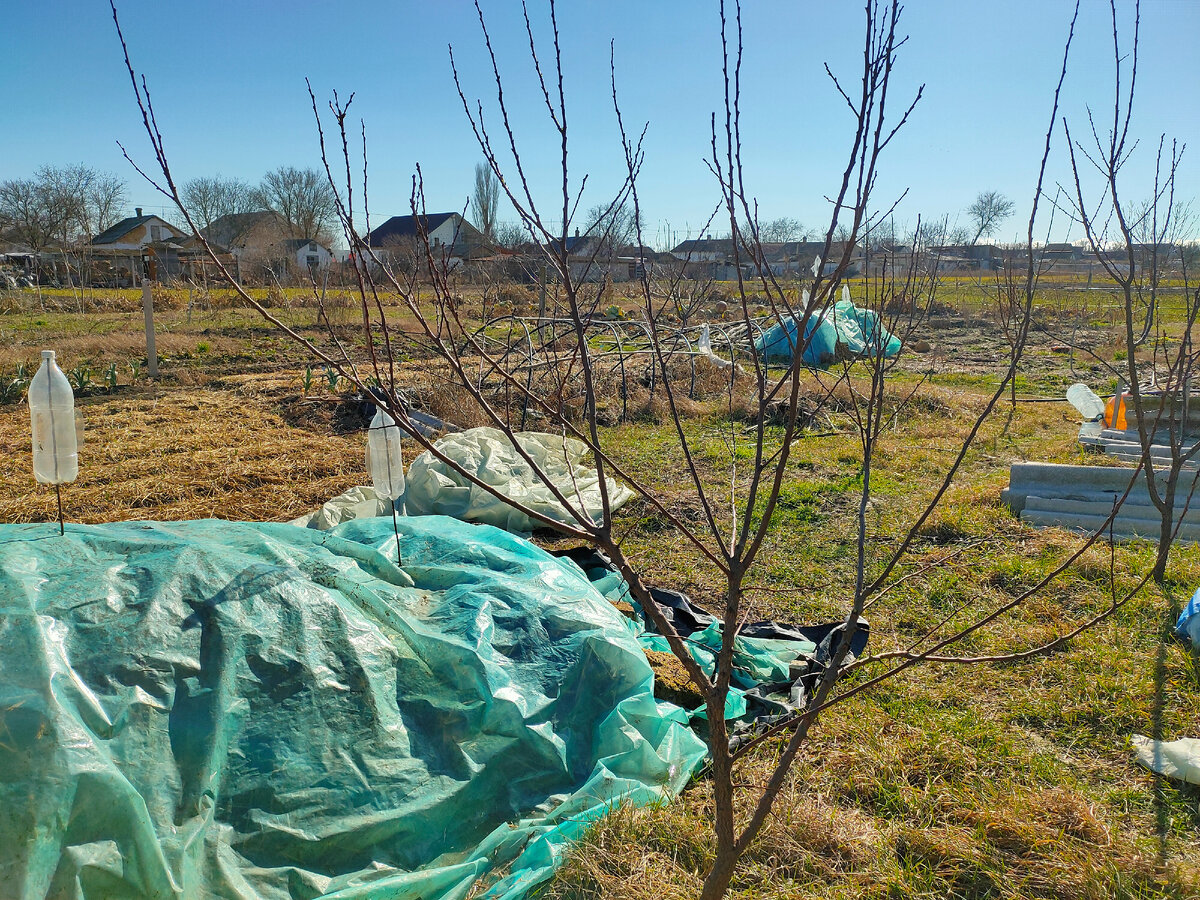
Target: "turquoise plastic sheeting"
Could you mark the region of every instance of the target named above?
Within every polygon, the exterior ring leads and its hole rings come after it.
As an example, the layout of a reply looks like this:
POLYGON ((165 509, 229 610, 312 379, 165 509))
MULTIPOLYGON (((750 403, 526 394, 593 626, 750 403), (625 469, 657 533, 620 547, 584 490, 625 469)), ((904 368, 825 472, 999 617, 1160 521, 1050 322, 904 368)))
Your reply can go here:
MULTIPOLYGON (((814 655, 817 646, 810 641, 780 640, 740 636, 735 637, 731 686, 725 704, 725 719, 737 720, 747 716, 748 708, 744 692, 768 684, 785 683, 791 681, 791 664, 802 657, 814 655)), ((721 647, 721 625, 715 620, 706 627, 688 636, 685 641, 689 654, 710 677, 715 674, 717 658, 721 647)), ((584 572, 594 585, 611 603, 626 602, 642 615, 641 606, 633 597, 626 582, 617 572, 604 568, 593 568, 584 572)), ((673 652, 665 636, 647 631, 640 620, 623 618, 624 626, 635 636, 644 649, 660 652, 673 652)), ((690 712, 695 718, 707 718, 706 708, 702 704, 690 712)))
MULTIPOLYGON (((901 351, 901 341, 883 327, 874 311, 856 307, 851 301, 841 300, 823 313, 814 313, 805 325, 805 338, 808 344, 803 348, 802 360, 805 365, 823 367, 836 362, 838 344, 842 345, 849 356, 856 357, 865 354, 892 358, 901 351)), ((790 363, 798 346, 799 319, 788 316, 763 333, 755 343, 756 350, 769 362, 790 363)))
POLYGON ((97 526, 0 526, 0 882, 12 896, 80 898, 362 898, 520 898, 554 871, 568 843, 616 803, 651 803, 680 790, 706 754, 682 711, 653 700, 651 672, 633 632, 578 568, 500 530, 439 517, 400 519, 399 554, 390 519, 358 519, 324 532, 283 525, 220 522, 126 523, 97 526))

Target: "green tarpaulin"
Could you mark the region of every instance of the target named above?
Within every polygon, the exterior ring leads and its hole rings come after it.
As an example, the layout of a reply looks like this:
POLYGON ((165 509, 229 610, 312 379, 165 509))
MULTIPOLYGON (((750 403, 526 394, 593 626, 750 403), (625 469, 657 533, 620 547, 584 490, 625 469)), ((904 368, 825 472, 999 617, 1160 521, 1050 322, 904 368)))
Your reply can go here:
POLYGON ((681 711, 653 700, 651 672, 633 633, 577 567, 497 529, 435 516, 400 519, 399 566, 390 517, 353 520, 325 532, 282 525, 209 521, 70 526, 61 538, 56 525, 0 526, 0 882, 7 896, 34 898, 410 898, 519 898, 553 871, 567 843, 618 802, 649 803, 681 789, 706 752, 681 711))

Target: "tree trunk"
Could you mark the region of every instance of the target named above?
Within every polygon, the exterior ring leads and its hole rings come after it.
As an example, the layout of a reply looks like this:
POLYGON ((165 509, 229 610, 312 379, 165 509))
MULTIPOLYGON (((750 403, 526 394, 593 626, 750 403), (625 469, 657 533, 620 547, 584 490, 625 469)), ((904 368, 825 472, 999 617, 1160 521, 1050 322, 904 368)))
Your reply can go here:
POLYGON ((1164 583, 1166 566, 1171 544, 1169 525, 1160 535, 1155 564, 1152 572, 1152 576, 1156 584, 1161 587, 1164 583))
POLYGON ((717 855, 712 867, 705 879, 700 896, 700 900, 718 900, 725 896, 733 876, 739 855, 733 848, 718 848, 717 855))
POLYGON ((1176 517, 1175 508, 1176 491, 1179 469, 1173 466, 1168 477, 1168 482, 1164 492, 1162 519, 1152 576, 1156 584, 1160 586, 1164 585, 1166 568, 1172 545, 1172 541, 1176 517))

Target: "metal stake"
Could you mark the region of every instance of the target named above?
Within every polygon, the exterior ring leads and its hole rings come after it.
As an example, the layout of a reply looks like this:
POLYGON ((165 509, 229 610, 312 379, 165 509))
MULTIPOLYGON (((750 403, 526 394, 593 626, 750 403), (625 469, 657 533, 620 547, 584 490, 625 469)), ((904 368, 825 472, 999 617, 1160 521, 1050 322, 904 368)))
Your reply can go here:
POLYGON ((401 566, 402 562, 398 529, 397 515, 395 510, 394 501, 392 501, 392 513, 393 525, 397 549, 397 567, 401 566))
POLYGON ((55 487, 57 500, 58 516, 60 527, 60 535, 65 534, 62 502, 60 485, 56 482, 55 487))

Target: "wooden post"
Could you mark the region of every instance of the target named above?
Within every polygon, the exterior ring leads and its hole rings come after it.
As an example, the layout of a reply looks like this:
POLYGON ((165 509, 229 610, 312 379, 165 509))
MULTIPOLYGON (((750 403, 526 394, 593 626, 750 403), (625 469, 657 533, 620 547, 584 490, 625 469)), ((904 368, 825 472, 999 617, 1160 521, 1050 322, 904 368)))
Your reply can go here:
POLYGON ((158 379, 158 365, 155 344, 155 338, 153 318, 153 302, 151 282, 147 279, 143 279, 142 288, 142 295, 145 325, 148 372, 152 379, 158 379))
POLYGON ((539 323, 545 318, 547 277, 547 264, 543 262, 541 268, 539 288, 539 304, 538 315, 539 323))

